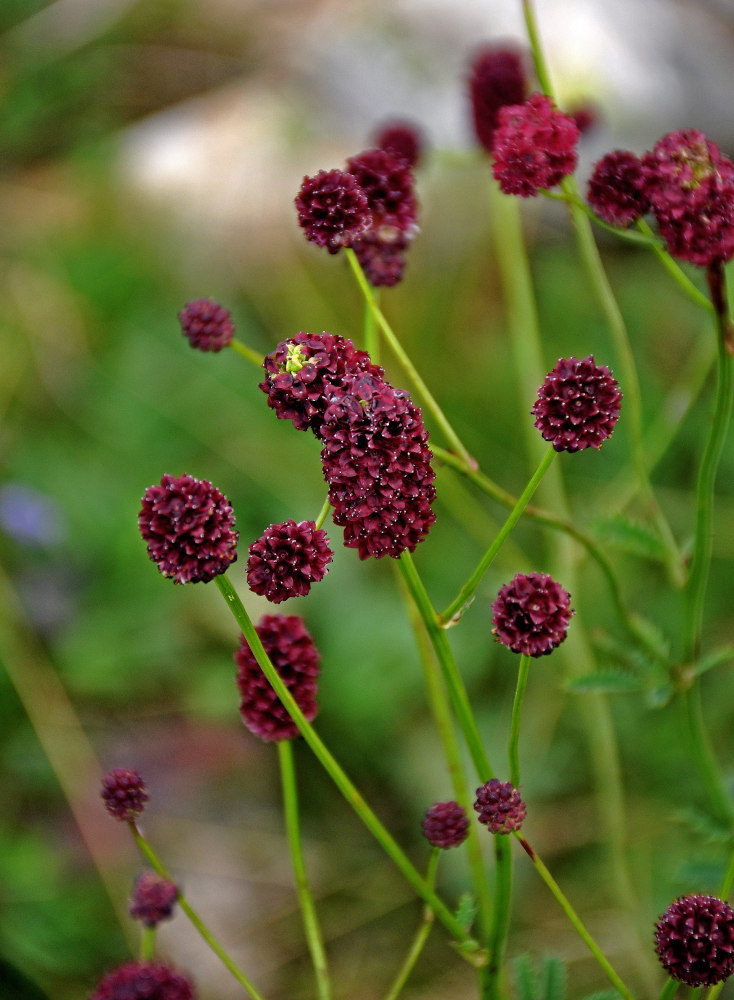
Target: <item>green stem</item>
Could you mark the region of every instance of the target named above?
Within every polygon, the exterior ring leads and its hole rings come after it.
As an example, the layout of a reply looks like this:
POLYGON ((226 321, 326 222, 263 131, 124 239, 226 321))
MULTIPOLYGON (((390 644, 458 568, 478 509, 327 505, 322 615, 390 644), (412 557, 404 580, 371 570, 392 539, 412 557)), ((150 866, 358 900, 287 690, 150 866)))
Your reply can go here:
POLYGON ((722 884, 719 895, 721 899, 727 900, 730 896, 734 887, 734 849, 731 853, 729 862, 722 884))
POLYGON ((509 747, 510 781, 515 788, 519 788, 520 780, 520 770, 518 749, 523 702, 529 674, 529 669, 531 660, 530 656, 524 654, 521 656, 515 695, 513 701, 509 747))
MULTIPOLYGON (((374 312, 369 303, 365 303, 365 307, 363 323, 363 338, 364 348, 370 356, 373 363, 379 364, 380 354, 380 347, 379 332, 374 312)), ((379 308, 379 291, 373 288, 372 292, 375 303, 379 308)))
POLYGON ((144 925, 142 929, 141 939, 140 956, 142 962, 151 962, 154 958, 155 954, 156 934, 157 927, 151 927, 144 925))
POLYGON ((549 448, 507 519, 485 554, 457 596, 440 616, 440 621, 445 629, 457 623, 472 600, 484 574, 493 561, 507 537, 519 519, 556 455, 554 448, 549 448))
POLYGON ((662 265, 682 292, 697 305, 711 314, 713 311, 713 306, 710 300, 691 281, 658 240, 654 239, 654 233, 644 218, 637 221, 637 229, 646 236, 653 237, 650 244, 653 251, 662 265))
POLYGON ((494 909, 494 920, 490 942, 490 958, 487 973, 487 997, 496 1000, 501 994, 501 980, 511 915, 512 886, 513 876, 512 859, 508 835, 494 835, 495 864, 494 909))
POLYGON ((330 1000, 331 991, 326 953, 313 899, 306 872, 301 839, 297 788, 292 745, 289 739, 278 741, 278 750, 283 796, 285 821, 298 899, 303 921, 304 929, 315 973, 318 997, 322 1000, 330 1000))
MULTIPOLYGON (((402 991, 422 952, 434 923, 434 913, 427 905, 423 910, 422 920, 408 953, 389 990, 384 1000, 396 1000, 402 991)), ((433 848, 429 861, 426 877, 426 881, 431 887, 435 886, 436 871, 441 851, 441 848, 433 848)))
POLYGON ((400 343, 389 323, 377 304, 373 291, 367 280, 356 256, 352 248, 345 248, 346 256, 367 304, 390 346, 425 405, 426 409, 430 412, 451 446, 469 465, 476 467, 476 463, 461 441, 400 343))
MULTIPOLYGON (((428 887, 423 878, 371 809, 307 720, 291 693, 272 664, 238 595, 228 578, 223 574, 216 577, 216 583, 265 676, 317 759, 357 815, 416 892, 434 911, 437 917, 461 945, 461 953, 466 956, 478 952, 478 946, 433 890, 428 887)), ((471 958, 482 962, 482 957, 475 954, 471 958)))
MULTIPOLYGON (((180 907, 199 934, 232 975, 254 1000, 264 1000, 262 995, 233 961, 216 938, 206 926, 199 916, 191 906, 180 888, 177 902, 180 907)), ((145 839, 134 821, 130 821, 128 825, 139 848, 155 871, 164 878, 170 881, 174 881, 146 839, 145 839)))
POLYGON ((331 509, 331 506, 327 495, 320 512, 315 522, 316 528, 322 528, 331 509))
POLYGON ((261 369, 264 360, 263 356, 240 341, 236 338, 233 338, 229 345, 233 350, 255 366, 261 369))
MULTIPOLYGON (((661 991, 658 1000, 672 1000, 681 984, 680 982, 670 977, 666 982, 661 991)), ((707 1000, 708 1000, 712 997, 713 989, 707 993, 707 1000)))

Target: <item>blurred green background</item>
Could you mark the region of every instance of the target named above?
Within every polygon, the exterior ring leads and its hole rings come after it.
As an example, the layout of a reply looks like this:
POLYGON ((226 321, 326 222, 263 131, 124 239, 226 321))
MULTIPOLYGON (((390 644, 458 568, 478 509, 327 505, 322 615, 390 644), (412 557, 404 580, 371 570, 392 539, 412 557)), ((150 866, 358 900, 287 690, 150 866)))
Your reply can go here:
MULTIPOLYGON (((244 584, 245 549, 271 521, 316 517, 324 498, 316 441, 277 420, 257 387, 258 371, 233 353, 198 355, 181 336, 176 314, 188 299, 212 295, 231 309, 240 339, 264 354, 298 329, 362 337, 363 306, 345 263, 304 243, 291 202, 303 175, 334 166, 368 144, 375 122, 399 113, 417 119, 430 147, 417 177, 422 220, 403 284, 381 299, 400 338, 484 472, 519 493, 533 467, 524 453, 530 405, 517 386, 491 235, 487 164, 470 146, 462 78, 476 35, 473 14, 433 37, 422 21, 412 47, 409 4, 348 11, 329 3, 57 2, 0 2, 0 282, 3 303, 0 344, 0 997, 70 999, 88 995, 104 970, 136 953, 137 929, 125 916, 126 899, 141 865, 129 837, 103 811, 97 793, 102 772, 119 765, 140 769, 152 794, 143 827, 202 914, 270 999, 313 996, 282 826, 275 752, 248 734, 239 722, 232 656, 238 636, 215 587, 175 587, 156 572, 135 529, 140 495, 165 472, 209 478, 229 497, 237 514, 241 556, 231 574, 254 618, 269 610, 244 584), (351 56, 375 67, 373 105, 365 117, 339 71, 351 56), (381 104, 385 74, 403 65, 391 102, 381 104), (445 95, 433 118, 424 107, 428 84, 445 95)), ((609 698, 623 768, 628 860, 639 899, 620 901, 599 806, 585 698, 565 692, 568 675, 592 667, 560 652, 533 665, 521 743, 528 834, 616 965, 643 994, 661 982, 650 944, 652 921, 677 892, 717 890, 727 854, 680 819, 701 803, 673 705, 655 712, 640 693, 609 698)), ((418 828, 426 807, 452 795, 423 692, 420 662, 390 561, 363 563, 338 548, 328 577, 309 597, 278 609, 304 616, 323 657, 318 731, 420 866, 428 856, 418 828)), ((338 998, 383 996, 419 920, 420 907, 300 744, 296 746, 308 863, 320 905, 338 998)), ((710 412, 710 381, 688 409, 687 364, 714 357, 708 319, 678 293, 650 255, 602 239, 603 253, 628 326, 639 369, 646 423, 681 424, 652 479, 681 546, 691 543, 695 473, 710 412)), ((450 636, 492 758, 503 762, 517 661, 491 639, 489 607, 498 588, 520 570, 554 571, 553 546, 538 527, 523 521, 486 577, 472 609, 450 636)), ((536 386, 560 356, 593 354, 616 371, 618 364, 560 209, 524 205, 542 325, 545 369, 532 373, 536 386)), ((438 523, 415 558, 438 608, 449 603, 505 515, 448 469, 438 468, 438 523)), ((606 985, 550 897, 520 856, 509 956, 559 954, 569 960, 570 996, 606 985)), ((613 501, 631 460, 625 418, 602 452, 560 458, 574 520, 589 530, 613 501)), ((706 647, 732 639, 731 595, 734 548, 734 445, 729 438, 721 466, 715 522, 716 547, 706 614, 706 647)), ((629 603, 676 639, 682 603, 657 563, 610 548, 629 603)), ((201 1000, 243 995, 179 915, 159 932, 162 953, 195 976, 201 1000)), ((405 997, 473 996, 473 975, 436 930, 405 997)), ((581 558, 574 627, 599 641, 620 634, 599 572, 581 558)), ((731 664, 705 677, 705 715, 728 780, 733 773, 731 664)), ((466 884, 462 860, 448 855, 441 878, 451 901, 466 884)), ((613 143, 620 120, 611 108, 581 157, 613 143)), ((382 359, 394 384, 407 384, 388 354, 382 359)), ((723 146, 734 126, 721 122, 723 146)), ((648 145, 664 130, 652 123, 648 145)))

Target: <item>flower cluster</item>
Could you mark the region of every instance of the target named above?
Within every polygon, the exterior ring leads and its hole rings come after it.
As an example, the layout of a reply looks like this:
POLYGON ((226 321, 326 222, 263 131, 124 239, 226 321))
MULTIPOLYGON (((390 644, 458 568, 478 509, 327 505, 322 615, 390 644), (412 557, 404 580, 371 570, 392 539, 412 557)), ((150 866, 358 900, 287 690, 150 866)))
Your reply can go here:
POLYGON ((469 831, 469 820, 463 807, 454 801, 436 802, 426 813, 422 822, 422 832, 430 844, 434 847, 445 849, 458 846, 467 839, 469 831))
POLYGON ((525 99, 527 91, 527 82, 523 56, 514 48, 493 45, 482 48, 475 56, 471 64, 469 80, 469 91, 474 132, 481 146, 489 153, 493 153, 493 139, 500 109, 509 105, 521 105, 525 99))
POLYGON ((194 1000, 195 993, 191 983, 185 976, 166 965, 155 962, 129 962, 113 970, 102 979, 89 1000, 194 1000))
POLYGON ((333 553, 329 546, 326 532, 317 528, 313 521, 289 521, 270 525, 259 539, 250 545, 247 567, 247 581, 251 590, 277 604, 291 597, 308 595, 312 584, 321 581, 327 572, 333 553))
POLYGON ((368 229, 373 221, 366 195, 353 175, 341 170, 335 169, 330 171, 321 171, 313 177, 305 177, 295 201, 300 223, 306 234, 306 238, 320 247, 326 247, 329 253, 334 254, 368 229))
POLYGON ((734 973, 734 909, 721 899, 705 895, 690 895, 675 900, 660 917, 655 928, 656 951, 662 964, 670 976, 693 987, 713 985, 726 979, 734 973))
POLYGON ((186 304, 178 317, 184 334, 194 348, 206 352, 219 352, 230 343, 234 335, 234 326, 229 311, 217 302, 206 298, 200 298, 186 304))
POLYGON ((633 153, 623 150, 616 150, 607 154, 595 164, 587 189, 587 200, 596 214, 602 219, 612 225, 626 227, 640 218, 649 210, 649 200, 645 188, 645 178, 641 161, 633 153))
POLYGON ((576 168, 578 157, 576 147, 580 133, 572 117, 558 110, 547 96, 535 92, 522 104, 503 106, 498 113, 498 123, 492 137, 493 173, 504 193, 529 197, 537 195, 540 190, 555 186, 576 168))
POLYGON ((622 396, 618 384, 607 366, 596 366, 592 355, 580 361, 574 357, 559 360, 538 391, 538 398, 532 408, 536 425, 545 440, 550 441, 556 451, 576 452, 591 447, 598 450, 603 442, 610 436, 619 417, 622 396))
POLYGON ((143 873, 136 882, 130 907, 128 911, 132 917, 139 920, 147 927, 154 927, 163 920, 168 919, 173 915, 173 909, 179 894, 177 886, 154 871, 150 870, 143 873))
MULTIPOLYGON (((312 639, 301 618, 295 616, 265 615, 255 629, 274 667, 308 721, 312 722, 317 713, 317 685, 320 657, 312 639)), ((246 728, 265 742, 296 738, 299 734, 299 730, 273 689, 255 658, 245 638, 240 636, 240 645, 234 656, 238 668, 236 680, 241 697, 240 713, 246 728)))
POLYGON ((129 821, 133 820, 142 813, 149 796, 144 782, 139 773, 133 769, 117 768, 107 774, 102 781, 101 795, 108 813, 120 821, 129 821))
POLYGON ((528 574, 517 574, 511 582, 502 586, 492 606, 493 616, 493 633, 498 640, 514 652, 533 657, 539 657, 548 654, 565 639, 570 619, 574 612, 570 609, 570 595, 547 574, 532 573, 528 574))
POLYGON ((473 807, 478 814, 478 821, 487 826, 490 832, 496 834, 508 834, 514 831, 519 831, 526 814, 526 808, 518 790, 509 782, 502 782, 495 777, 476 789, 476 799, 473 807))

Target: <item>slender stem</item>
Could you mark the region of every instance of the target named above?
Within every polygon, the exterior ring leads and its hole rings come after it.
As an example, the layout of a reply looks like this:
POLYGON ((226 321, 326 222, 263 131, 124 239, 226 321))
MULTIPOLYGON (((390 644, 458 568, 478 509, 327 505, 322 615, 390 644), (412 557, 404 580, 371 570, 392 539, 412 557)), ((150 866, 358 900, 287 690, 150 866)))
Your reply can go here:
POLYGON ((347 258, 367 304, 390 346, 426 407, 433 417, 453 449, 470 465, 475 467, 476 463, 461 441, 405 351, 378 305, 373 292, 354 252, 351 248, 344 248, 347 258))
MULTIPOLYGON (((680 982, 670 977, 669 977, 662 989, 657 1000, 672 1000, 681 984, 680 982)), ((707 993, 707 1000, 708 1000, 712 997, 713 989, 707 993)))
POLYGON ((633 996, 614 969, 593 938, 545 865, 534 850, 523 837, 516 833, 515 835, 536 869, 567 916, 577 932, 589 949, 613 986, 625 1000, 632 1000, 633 996))
POLYGON ((322 528, 331 509, 331 506, 327 495, 323 505, 315 522, 316 528, 322 528))
POLYGON ((292 745, 290 740, 279 740, 278 750, 283 796, 285 821, 298 898, 303 920, 304 929, 315 973, 318 997, 322 1000, 329 1000, 331 993, 327 959, 323 939, 307 877, 301 840, 297 785, 295 771, 292 745))
MULTIPOLYGON (((380 348, 379 331, 374 312, 369 303, 366 302, 363 321, 363 337, 364 347, 374 364, 379 364, 380 354, 380 348)), ((375 304, 379 306, 379 289, 372 288, 372 292, 375 304)))
POLYGON ((519 788, 520 780, 519 754, 518 750, 521 720, 524 697, 528 679, 531 658, 524 653, 521 657, 515 694, 513 702, 509 747, 510 781, 515 788, 519 788))
POLYGON ((234 337, 230 342, 229 346, 248 361, 259 368, 262 368, 263 360, 263 356, 234 337))
MULTIPOLYGON (((434 915, 432 910, 424 905, 421 923, 415 936, 408 953, 386 995, 384 1000, 396 1000, 404 987, 422 952, 434 923, 434 915)), ((429 861, 426 877, 426 881, 431 887, 435 886, 436 871, 441 851, 441 848, 433 848, 429 861)))
MULTIPOLYGON (((706 295, 695 286, 658 240, 653 239, 650 244, 657 258, 678 286, 681 291, 697 305, 711 314, 713 311, 713 305, 706 295)), ((637 221, 637 229, 646 236, 654 236, 652 229, 643 218, 637 221)))
POLYGON ((409 883, 434 911, 437 917, 461 944, 461 952, 466 958, 474 951, 474 958, 481 962, 483 957, 475 955, 479 947, 433 890, 428 887, 423 878, 371 809, 307 720, 291 693, 272 664, 237 593, 226 575, 216 576, 216 582, 229 608, 241 630, 259 666, 308 745, 346 800, 409 883))
POLYGON ((155 926, 151 927, 144 925, 142 929, 141 939, 140 956, 142 962, 148 962, 152 961, 155 955, 156 933, 157 928, 155 926))
MULTIPOLYGON (((210 931, 190 904, 180 888, 177 903, 200 935, 214 953, 254 1000, 264 1000, 263 996, 249 980, 227 953, 214 935, 210 931)), ((128 825, 140 850, 157 873, 169 881, 174 881, 134 821, 130 821, 128 825)))
POLYGON ((456 597, 440 616, 440 621, 445 628, 455 625, 471 602, 484 574, 494 560, 502 545, 519 519, 556 455, 554 448, 549 448, 501 529, 473 572, 456 597))
POLYGON ((552 97, 553 92, 549 71, 544 55, 543 48, 541 44, 535 14, 531 0, 522 0, 523 12, 537 78, 543 93, 552 97))
POLYGON ((722 899, 727 900, 730 896, 734 887, 734 849, 731 853, 729 862, 722 884, 719 895, 722 899))

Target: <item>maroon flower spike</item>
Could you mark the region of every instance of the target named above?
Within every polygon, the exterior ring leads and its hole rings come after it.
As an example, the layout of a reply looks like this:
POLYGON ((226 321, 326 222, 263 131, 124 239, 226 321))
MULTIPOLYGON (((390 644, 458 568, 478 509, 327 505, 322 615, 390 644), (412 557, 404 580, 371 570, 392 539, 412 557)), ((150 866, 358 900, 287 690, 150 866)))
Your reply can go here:
POLYGON ((89 1000, 194 1000, 195 992, 189 980, 180 973, 161 963, 129 962, 115 969, 104 976, 89 1000))
POLYGON ((178 888, 173 883, 152 871, 146 871, 137 879, 129 912, 132 917, 139 920, 148 927, 154 927, 161 921, 172 917, 174 906, 178 898, 178 888))
POLYGON ((392 154, 403 159, 409 167, 416 168, 423 151, 424 141, 420 131, 412 124, 408 122, 396 121, 385 124, 376 134, 374 140, 374 146, 386 150, 392 154))
POLYGON ((591 447, 598 449, 611 434, 619 418, 622 396, 617 383, 608 367, 595 365, 593 355, 580 361, 574 357, 559 360, 538 391, 538 397, 531 411, 536 418, 534 422, 545 440, 551 442, 556 451, 576 452, 591 447))
POLYGON ((326 247, 329 253, 334 254, 370 227, 372 218, 367 199, 358 182, 350 173, 335 169, 327 172, 323 170, 313 177, 305 177, 295 201, 300 226, 304 229, 307 239, 320 247, 326 247))
POLYGON ((308 595, 312 584, 321 581, 326 574, 333 555, 326 532, 317 528, 313 521, 289 521, 270 525, 259 539, 250 546, 247 567, 247 581, 251 590, 277 604, 289 598, 308 595))
POLYGON ((700 266, 708 266, 717 261, 727 262, 734 254, 734 165, 704 133, 692 129, 667 133, 642 160, 647 194, 662 237, 672 255, 700 266))
POLYGON ((548 654, 565 639, 570 619, 574 612, 570 609, 570 595, 546 573, 517 574, 510 583, 502 586, 492 606, 493 616, 493 633, 498 640, 514 652, 533 657, 537 657, 548 654))
POLYGON ((273 352, 264 358, 263 367, 267 374, 266 379, 258 385, 268 395, 268 405, 275 410, 279 419, 290 419, 298 430, 310 429, 319 437, 324 413, 333 388, 340 386, 345 376, 362 370, 381 377, 383 369, 372 364, 366 352, 357 350, 351 340, 326 333, 314 334, 299 332, 293 337, 280 343, 273 352))
POLYGON ((237 559, 236 547, 238 538, 233 511, 226 497, 208 481, 200 481, 187 474, 177 478, 167 474, 162 477, 160 485, 149 486, 142 499, 142 508, 139 515, 139 528, 152 561, 156 562, 161 573, 178 584, 194 582, 209 582, 224 571, 237 559))
POLYGON ((436 520, 431 505, 435 497, 434 474, 430 462, 432 457, 420 409, 413 404, 407 392, 395 389, 382 379, 369 373, 348 376, 341 387, 333 390, 320 435, 324 445, 321 455, 324 477, 329 486, 329 500, 333 507, 333 521, 344 528, 344 545, 358 549, 359 558, 391 556, 397 558, 405 549, 412 552, 436 520))
POLYGON ((526 808, 518 790, 509 782, 500 782, 497 778, 493 778, 475 791, 477 796, 474 806, 479 822, 487 826, 491 833, 498 834, 507 834, 511 832, 520 830, 526 814, 526 808))
POLYGON ((523 104, 527 93, 527 83, 523 57, 517 50, 506 47, 489 46, 483 49, 476 55, 471 65, 469 85, 474 131, 479 143, 488 153, 492 153, 493 136, 498 123, 498 113, 503 106, 523 104))
POLYGON ((136 819, 143 811, 149 796, 145 785, 139 773, 135 769, 116 768, 107 774, 103 780, 101 795, 108 813, 121 821, 130 821, 136 819))
POLYGON ((630 151, 616 150, 607 154, 595 164, 587 189, 587 199, 594 212, 602 219, 611 225, 626 227, 640 218, 650 209, 649 200, 645 191, 645 179, 641 161, 630 151))
POLYGON ((219 352, 230 343, 234 335, 234 325, 229 311, 215 301, 205 298, 201 298, 187 303, 178 315, 183 333, 194 348, 207 352, 219 352))
POLYGON ((676 899, 661 916, 655 927, 656 951, 663 966, 670 976, 691 986, 710 986, 725 980, 734 973, 734 909, 721 899, 705 895, 690 895, 676 899))
POLYGON ((435 803, 426 813, 422 822, 422 832, 432 846, 444 849, 458 846, 466 840, 469 830, 469 820, 464 809, 455 801, 435 803))
POLYGON ((365 151, 347 160, 347 168, 365 193, 372 216, 372 224, 368 229, 384 243, 397 242, 401 237, 410 239, 415 235, 418 204, 414 192, 414 179, 411 169, 403 158, 383 149, 376 148, 365 151))
MULTIPOLYGON (((273 665, 308 721, 312 721, 318 712, 316 699, 320 657, 311 637, 299 616, 267 615, 261 619, 256 631, 273 665)), ((267 742, 299 737, 299 731, 266 678, 242 635, 239 648, 234 656, 238 667, 237 683, 241 696, 240 713, 246 727, 255 735, 267 742)))
POLYGON ((579 130, 572 118, 555 108, 549 97, 535 93, 524 104, 507 106, 500 109, 493 139, 492 152, 494 158, 493 173, 504 193, 529 197, 537 195, 541 189, 548 189, 556 185, 575 169, 578 157, 576 147, 579 137, 579 130))

